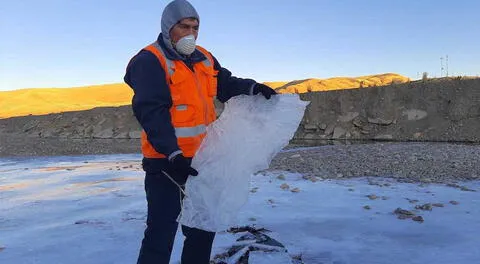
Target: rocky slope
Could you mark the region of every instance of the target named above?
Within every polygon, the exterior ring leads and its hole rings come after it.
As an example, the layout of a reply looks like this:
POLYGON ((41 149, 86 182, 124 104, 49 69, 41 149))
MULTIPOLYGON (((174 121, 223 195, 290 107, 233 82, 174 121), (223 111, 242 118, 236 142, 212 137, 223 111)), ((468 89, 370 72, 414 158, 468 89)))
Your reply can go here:
MULTIPOLYGON (((353 89, 323 92, 314 92, 301 94, 301 99, 311 102, 295 136, 295 141, 315 141, 338 139, 361 140, 435 141, 480 142, 480 79, 463 79, 459 78, 413 82, 360 89, 353 89)), ((101 107, 83 111, 74 111, 56 114, 0 119, 0 135, 13 134, 19 136, 46 138, 87 139, 97 138, 104 139, 135 139, 140 137, 140 127, 133 114, 130 105, 119 107, 101 107)), ((218 102, 217 107, 219 114, 223 106, 218 102)))
POLYGON ((458 78, 451 79, 437 79, 361 89, 308 93, 302 94, 300 98, 311 102, 307 109, 304 119, 295 136, 296 140, 311 140, 315 141, 329 139, 374 140, 423 141, 480 142, 480 79, 458 78))
MULTIPOLYGON (((358 141, 432 141, 480 143, 480 79, 472 79, 456 78, 413 82, 377 87, 321 92, 302 93, 300 98, 311 102, 291 144, 307 144, 320 145, 338 143, 347 144, 358 141)), ((122 153, 140 153, 140 127, 132 112, 131 105, 118 107, 102 107, 86 110, 36 116, 14 117, 0 120, 0 156, 21 156, 122 153)), ((217 108, 220 114, 223 105, 218 103, 217 108)))

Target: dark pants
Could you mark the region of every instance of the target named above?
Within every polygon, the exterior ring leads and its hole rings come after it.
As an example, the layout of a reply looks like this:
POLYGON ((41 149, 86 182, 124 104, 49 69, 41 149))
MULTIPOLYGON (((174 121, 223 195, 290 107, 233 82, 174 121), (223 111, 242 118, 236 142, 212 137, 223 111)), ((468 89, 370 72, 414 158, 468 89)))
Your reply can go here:
MULTIPOLYGON (((181 210, 180 198, 183 198, 179 189, 170 179, 161 172, 163 170, 173 177, 174 173, 169 169, 167 160, 161 159, 144 159, 143 166, 146 172, 145 181, 145 188, 148 207, 147 225, 142 242, 137 264, 167 264, 169 263, 175 237, 178 226, 177 218, 181 210)), ((181 259, 181 264, 209 264, 210 256, 215 233, 205 231, 199 229, 182 226, 182 231, 185 237, 181 259)))

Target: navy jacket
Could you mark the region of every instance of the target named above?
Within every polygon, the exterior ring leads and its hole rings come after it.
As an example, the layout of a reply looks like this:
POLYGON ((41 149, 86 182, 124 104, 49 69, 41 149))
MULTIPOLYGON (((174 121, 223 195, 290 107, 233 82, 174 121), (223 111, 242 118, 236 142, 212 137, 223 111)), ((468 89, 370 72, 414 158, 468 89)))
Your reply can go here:
MULTIPOLYGON (((147 134, 148 139, 157 152, 161 153, 167 156, 174 152, 179 150, 169 110, 172 106, 172 100, 169 88, 166 79, 165 72, 155 55, 146 50, 142 50, 131 59, 127 67, 124 81, 133 89, 134 93, 132 100, 132 108, 135 116, 138 121, 147 134)), ((223 103, 235 96, 243 94, 248 95, 252 93, 252 87, 257 83, 253 80, 234 77, 230 71, 222 67, 213 55, 214 61, 214 67, 218 72, 217 99, 223 103)), ((172 60, 182 59, 188 67, 193 68, 193 64, 203 61, 206 57, 200 51, 196 50, 188 59, 179 57, 178 54, 173 54, 166 48, 160 35, 157 40, 164 50, 167 57, 172 60)))

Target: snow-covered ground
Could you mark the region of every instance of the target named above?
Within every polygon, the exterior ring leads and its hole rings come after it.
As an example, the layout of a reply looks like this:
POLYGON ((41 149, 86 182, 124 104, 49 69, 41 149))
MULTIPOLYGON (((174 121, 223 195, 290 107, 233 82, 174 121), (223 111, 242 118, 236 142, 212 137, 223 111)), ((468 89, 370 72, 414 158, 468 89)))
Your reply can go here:
MULTIPOLYGON (((238 225, 255 225, 272 231, 269 235, 284 244, 291 255, 300 256, 305 263, 369 263, 480 263, 480 193, 437 184, 426 185, 399 183, 383 178, 313 181, 304 179, 298 174, 271 171, 253 176, 249 201, 239 214, 238 225), (400 220, 393 212, 398 206, 423 217, 424 222, 418 222, 411 219, 400 220), (415 210, 415 205, 436 204, 431 211, 415 210)), ((143 173, 140 167, 140 155, 107 155, 103 156, 58 157, 27 159, 0 159, 0 264, 41 263, 135 263, 145 226, 146 205, 143 187, 143 173)), ((237 235, 223 232, 217 235, 212 256, 223 252, 236 241, 237 235)), ((178 263, 183 235, 178 234, 172 257, 172 263, 178 263)), ((458 183, 474 190, 480 190, 480 182, 458 183)))

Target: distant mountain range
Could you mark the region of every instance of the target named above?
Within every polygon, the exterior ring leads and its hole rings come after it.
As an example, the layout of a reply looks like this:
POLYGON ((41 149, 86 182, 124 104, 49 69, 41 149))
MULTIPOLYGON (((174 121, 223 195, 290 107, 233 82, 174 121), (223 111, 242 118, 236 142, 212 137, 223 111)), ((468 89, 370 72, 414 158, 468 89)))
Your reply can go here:
MULTIPOLYGON (((98 107, 106 107, 130 105, 133 92, 126 84, 122 83, 116 84, 97 85, 69 88, 46 88, 24 89, 10 91, 0 92, 0 118, 4 118, 20 116, 35 115, 92 109, 98 107)), ((265 83, 281 93, 303 93, 313 91, 321 91, 347 89, 385 85, 393 83, 401 83, 409 81, 409 78, 396 74, 389 73, 385 74, 356 77, 352 78, 346 77, 340 77, 325 79, 313 79, 299 80, 288 82, 267 82, 265 83)))

